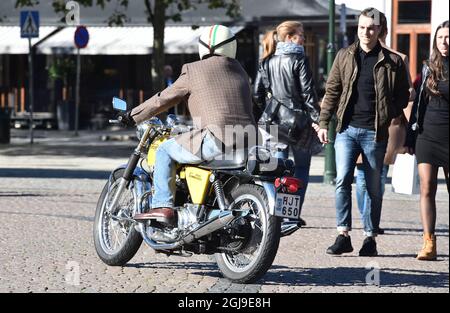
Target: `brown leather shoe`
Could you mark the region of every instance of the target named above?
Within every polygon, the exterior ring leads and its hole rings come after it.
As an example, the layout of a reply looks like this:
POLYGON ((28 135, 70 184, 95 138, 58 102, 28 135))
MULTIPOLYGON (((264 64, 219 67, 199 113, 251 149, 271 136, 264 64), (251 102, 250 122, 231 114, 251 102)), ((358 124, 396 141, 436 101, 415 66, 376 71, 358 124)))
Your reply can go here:
POLYGON ((171 208, 155 208, 146 213, 136 214, 134 217, 135 220, 139 222, 144 222, 148 220, 155 220, 162 223, 168 224, 172 226, 175 226, 175 211, 171 208))

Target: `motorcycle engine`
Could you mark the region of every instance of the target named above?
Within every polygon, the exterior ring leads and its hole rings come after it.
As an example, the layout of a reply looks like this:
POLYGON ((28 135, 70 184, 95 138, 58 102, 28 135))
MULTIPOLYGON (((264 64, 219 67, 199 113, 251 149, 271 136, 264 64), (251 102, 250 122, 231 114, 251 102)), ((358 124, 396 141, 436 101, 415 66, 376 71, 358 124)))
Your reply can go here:
POLYGON ((181 231, 186 232, 184 231, 189 231, 195 228, 199 225, 198 221, 199 221, 197 216, 201 216, 202 215, 204 211, 204 205, 185 204, 184 207, 180 208, 177 209, 178 219, 178 229, 181 231))
POLYGON ((177 210, 178 222, 177 228, 163 229, 158 228, 160 227, 151 227, 147 228, 147 235, 151 238, 156 241, 165 242, 173 242, 181 238, 194 229, 199 225, 197 216, 203 216, 205 207, 201 205, 185 204, 184 207, 177 207, 176 210, 177 210))

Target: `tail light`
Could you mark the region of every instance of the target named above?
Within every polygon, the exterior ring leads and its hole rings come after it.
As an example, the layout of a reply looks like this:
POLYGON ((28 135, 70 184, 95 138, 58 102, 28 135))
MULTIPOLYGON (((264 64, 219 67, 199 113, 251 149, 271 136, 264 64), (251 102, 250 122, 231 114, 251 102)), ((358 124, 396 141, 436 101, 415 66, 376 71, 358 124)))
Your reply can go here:
POLYGON ((281 188, 285 191, 289 193, 296 193, 299 189, 303 188, 303 184, 301 180, 293 177, 284 177, 280 178, 277 178, 274 183, 276 188, 277 189, 281 188))

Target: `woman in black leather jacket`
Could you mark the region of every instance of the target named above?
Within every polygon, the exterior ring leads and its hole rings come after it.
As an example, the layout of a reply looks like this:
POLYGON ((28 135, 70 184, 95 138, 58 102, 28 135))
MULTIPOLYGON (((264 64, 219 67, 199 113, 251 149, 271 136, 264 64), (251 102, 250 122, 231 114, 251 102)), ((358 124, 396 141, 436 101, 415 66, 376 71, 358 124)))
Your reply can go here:
POLYGON ((438 26, 434 38, 432 52, 429 63, 423 66, 420 87, 413 105, 407 139, 407 146, 414 150, 416 155, 420 180, 420 206, 423 229, 423 246, 417 257, 418 260, 435 260, 437 256, 435 231, 436 217, 436 204, 435 197, 437 189, 439 167, 443 167, 448 189, 449 190, 449 76, 449 22, 447 21, 438 26))
MULTIPOLYGON (((303 47, 304 41, 304 33, 302 23, 294 21, 285 21, 274 30, 267 32, 263 40, 264 55, 260 65, 254 88, 254 100, 262 113, 266 107, 267 83, 263 77, 267 77, 272 96, 287 106, 305 111, 310 121, 297 139, 295 144, 290 144, 295 164, 295 176, 303 181, 305 187, 300 190, 302 206, 309 178, 309 173, 312 154, 318 153, 321 147, 312 123, 318 123, 320 110, 309 63, 303 47), (265 68, 269 69, 265 73, 265 68)), ((290 151, 286 150, 279 153, 279 157, 288 157, 290 151)))

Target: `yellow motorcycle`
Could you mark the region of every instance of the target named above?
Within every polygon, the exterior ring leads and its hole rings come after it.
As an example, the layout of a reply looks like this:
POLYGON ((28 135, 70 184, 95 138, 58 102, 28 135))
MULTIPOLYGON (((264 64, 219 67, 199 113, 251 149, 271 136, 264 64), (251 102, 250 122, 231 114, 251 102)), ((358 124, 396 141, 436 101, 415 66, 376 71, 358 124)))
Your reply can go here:
MULTIPOLYGON (((138 145, 130 157, 128 163, 113 170, 108 181, 104 187, 97 204, 94 225, 94 243, 97 254, 103 262, 111 266, 123 266, 134 256, 143 241, 156 251, 170 255, 190 256, 194 254, 214 255, 220 272, 229 280, 239 283, 251 283, 262 277, 271 266, 278 249, 280 237, 289 235, 299 229, 300 205, 300 198, 297 194, 302 185, 301 181, 290 176, 293 170, 293 164, 291 160, 275 158, 275 166, 267 166, 269 162, 273 162, 273 147, 256 146, 234 151, 232 156, 195 165, 179 164, 177 168, 175 203, 177 222, 176 227, 170 227, 155 220, 137 221, 132 218, 137 214, 147 212, 151 209, 152 190, 156 151, 160 144, 175 134, 190 130, 189 126, 178 123, 175 116, 169 115, 165 123, 155 117, 137 126, 138 145), (294 222, 281 226, 282 219, 289 219, 294 222)), ((114 97, 112 106, 117 110, 126 110, 126 102, 114 97)))

